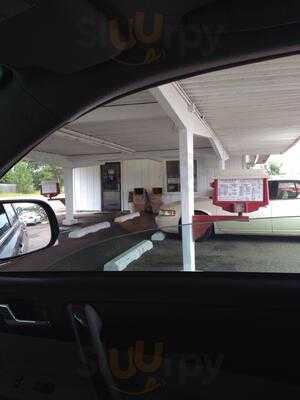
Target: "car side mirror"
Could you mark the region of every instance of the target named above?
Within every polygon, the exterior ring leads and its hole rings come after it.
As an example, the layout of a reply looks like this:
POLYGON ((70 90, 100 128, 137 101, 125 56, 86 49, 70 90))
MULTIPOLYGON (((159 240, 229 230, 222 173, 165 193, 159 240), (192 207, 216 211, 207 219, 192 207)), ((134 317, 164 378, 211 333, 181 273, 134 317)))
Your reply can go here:
POLYGON ((59 234, 59 228, 56 216, 53 210, 46 202, 38 200, 19 200, 4 200, 0 201, 0 262, 9 260, 53 246, 57 241, 59 234))

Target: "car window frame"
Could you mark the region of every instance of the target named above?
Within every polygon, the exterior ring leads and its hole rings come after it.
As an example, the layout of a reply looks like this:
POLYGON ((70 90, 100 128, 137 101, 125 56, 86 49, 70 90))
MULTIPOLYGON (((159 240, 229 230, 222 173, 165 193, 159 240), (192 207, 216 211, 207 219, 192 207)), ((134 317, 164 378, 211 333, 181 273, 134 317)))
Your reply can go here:
POLYGON ((277 197, 278 191, 279 181, 275 180, 269 180, 268 185, 269 195, 269 199, 270 201, 274 201, 278 200, 277 197), (276 196, 275 198, 271 198, 271 189, 270 191, 271 187, 270 189, 271 184, 276 184, 276 196))
MULTIPOLYGON (((298 181, 297 179, 295 182, 296 191, 298 194, 298 190, 297 185, 299 185, 299 197, 300 195, 300 180, 298 181)), ((300 199, 300 197, 295 198, 298 199, 300 199)))
MULTIPOLYGON (((291 179, 293 180, 286 179, 288 180, 281 180, 275 181, 278 183, 277 190, 277 197, 279 192, 279 187, 280 183, 293 183, 295 188, 295 193, 297 190, 297 188, 296 183, 298 182, 300 185, 300 181, 295 181, 297 180, 291 179)), ((294 197, 296 198, 291 198, 283 199, 277 198, 271 201, 284 201, 295 200, 299 200, 299 197, 294 197)))
MULTIPOLYGON (((280 183, 293 182, 295 186, 296 192, 297 190, 297 184, 298 184, 300 188, 300 180, 292 180, 286 179, 288 180, 269 180, 269 184, 275 182, 276 182, 277 186, 277 192, 276 196, 278 196, 279 185, 280 183)), ((283 199, 277 198, 270 198, 270 201, 281 201, 296 200, 300 200, 300 197, 296 197, 294 198, 283 199)), ((270 185, 269 187, 269 194, 270 192, 270 185)))
POLYGON ((3 205, 4 204, 0 204, 0 214, 2 210, 3 212, 3 213, 6 217, 9 226, 8 228, 4 233, 0 234, 0 246, 5 242, 11 233, 12 231, 12 227, 13 227, 8 216, 6 211, 3 205))
POLYGON ((14 227, 19 220, 18 216, 15 209, 14 208, 12 204, 6 203, 8 204, 3 204, 3 208, 6 214, 9 221, 11 227, 14 227), (12 210, 14 215, 14 219, 12 222, 10 216, 6 209, 6 207, 11 207, 12 210))

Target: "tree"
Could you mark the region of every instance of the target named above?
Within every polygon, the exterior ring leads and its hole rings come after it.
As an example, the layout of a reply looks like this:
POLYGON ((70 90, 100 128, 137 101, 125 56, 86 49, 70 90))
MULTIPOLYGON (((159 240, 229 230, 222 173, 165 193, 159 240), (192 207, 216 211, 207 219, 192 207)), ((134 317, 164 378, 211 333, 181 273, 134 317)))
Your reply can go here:
POLYGON ((31 170, 35 189, 39 190, 42 182, 45 181, 53 180, 59 182, 60 186, 63 186, 62 168, 51 164, 47 164, 39 162, 30 161, 29 160, 28 165, 31 170))
POLYGON ((17 186, 17 192, 22 193, 31 193, 33 190, 33 181, 32 174, 27 162, 23 161, 21 161, 14 166, 1 180, 1 182, 6 183, 16 184, 17 186))
POLYGON ((2 183, 9 183, 17 185, 17 191, 21 193, 31 193, 35 190, 39 190, 41 186, 42 181, 53 180, 59 182, 61 187, 63 186, 62 168, 49 164, 41 163, 33 161, 21 161, 14 166, 0 181, 2 183))
POLYGON ((269 165, 268 163, 267 170, 270 176, 273 175, 279 175, 281 174, 281 170, 282 164, 280 164, 280 165, 275 162, 271 162, 269 165))

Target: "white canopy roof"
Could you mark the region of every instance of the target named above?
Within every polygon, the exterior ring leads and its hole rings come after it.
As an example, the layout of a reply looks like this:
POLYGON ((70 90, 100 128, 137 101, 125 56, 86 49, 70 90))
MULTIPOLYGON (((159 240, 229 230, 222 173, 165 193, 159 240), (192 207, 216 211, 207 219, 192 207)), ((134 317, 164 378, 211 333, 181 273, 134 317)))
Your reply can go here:
POLYGON ((220 71, 184 80, 180 84, 190 98, 196 105, 225 147, 230 154, 276 154, 284 152, 296 142, 300 136, 300 55, 282 58, 220 71))
MULTIPOLYGON (((201 117, 230 156, 250 154, 257 155, 275 154, 284 152, 300 138, 300 55, 287 57, 210 73, 180 81, 176 86, 190 108, 201 117)), ((46 155, 71 160, 91 160, 95 161, 121 159, 146 158, 158 160, 172 158, 178 154, 178 135, 174 124, 157 100, 149 91, 143 91, 137 94, 129 96, 93 111, 70 124, 44 141, 35 150, 35 158, 39 153, 44 160, 46 155)), ((212 152, 214 147, 210 138, 195 134, 194 141, 195 152, 203 150, 212 152)))

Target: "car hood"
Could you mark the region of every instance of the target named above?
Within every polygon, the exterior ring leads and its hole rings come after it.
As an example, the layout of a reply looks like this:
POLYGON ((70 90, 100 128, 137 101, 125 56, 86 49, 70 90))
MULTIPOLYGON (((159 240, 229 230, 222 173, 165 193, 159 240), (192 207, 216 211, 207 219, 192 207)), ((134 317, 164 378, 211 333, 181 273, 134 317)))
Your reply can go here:
MULTIPOLYGON (((194 202, 195 200, 195 204, 202 204, 200 203, 206 204, 206 205, 211 203, 211 206, 213 206, 211 199, 202 197, 204 198, 195 197, 194 202)), ((176 201, 175 202, 165 203, 161 208, 161 209, 172 208, 170 207, 179 208, 181 205, 181 201, 176 201)))

